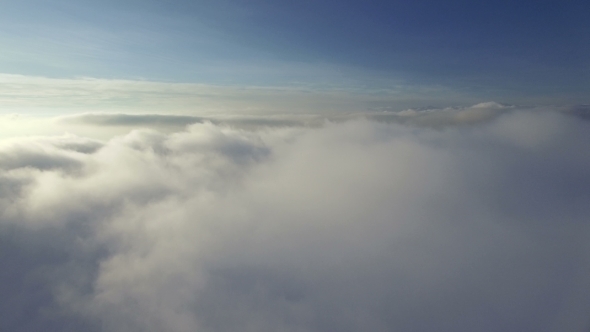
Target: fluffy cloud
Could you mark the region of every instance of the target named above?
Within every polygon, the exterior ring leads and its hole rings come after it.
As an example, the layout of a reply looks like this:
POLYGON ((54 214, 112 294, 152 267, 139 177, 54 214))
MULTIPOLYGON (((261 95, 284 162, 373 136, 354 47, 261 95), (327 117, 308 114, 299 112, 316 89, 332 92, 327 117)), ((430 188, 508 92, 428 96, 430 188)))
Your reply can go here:
MULTIPOLYGON (((375 331, 524 331, 585 331, 589 327, 590 297, 590 227, 589 122, 554 112, 506 110, 506 106, 487 104, 442 112, 463 126, 407 126, 391 121, 378 122, 356 117, 327 122, 320 127, 298 126, 258 127, 254 131, 207 122, 190 125, 186 130, 169 134, 143 129, 102 142, 74 136, 15 139, 0 145, 0 172, 1 304, 0 329, 15 331, 45 330, 66 331, 375 331)), ((399 118, 427 118, 418 111, 394 115, 399 118)))

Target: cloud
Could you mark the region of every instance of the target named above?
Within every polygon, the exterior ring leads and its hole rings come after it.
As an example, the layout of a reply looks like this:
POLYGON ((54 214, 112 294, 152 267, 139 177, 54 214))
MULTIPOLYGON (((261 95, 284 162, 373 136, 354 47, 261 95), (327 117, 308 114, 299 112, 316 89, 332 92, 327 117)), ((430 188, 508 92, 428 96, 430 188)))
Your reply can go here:
POLYGON ((299 126, 312 127, 319 127, 331 122, 338 123, 352 120, 365 119, 380 122, 405 124, 414 126, 440 128, 450 126, 479 124, 491 121, 502 114, 519 109, 513 106, 507 106, 492 102, 478 104, 468 107, 459 107, 439 109, 435 108, 429 108, 417 110, 409 109, 397 112, 371 112, 332 114, 281 114, 261 116, 253 115, 233 115, 200 117, 192 116, 153 114, 114 114, 96 113, 80 114, 58 117, 55 122, 66 125, 79 125, 109 127, 149 128, 161 130, 179 130, 190 124, 208 122, 218 125, 242 129, 255 130, 271 127, 295 127, 299 126))
POLYGON ((171 126, 179 126, 183 127, 190 124, 203 122, 203 118, 193 116, 171 115, 147 114, 141 114, 137 115, 131 114, 83 114, 81 115, 69 116, 59 119, 63 122, 68 123, 77 123, 104 126, 171 126))
POLYGON ((563 108, 562 107, 561 112, 578 117, 585 120, 590 120, 590 105, 575 105, 577 106, 572 106, 563 108))
POLYGON ((368 115, 372 119, 379 121, 392 122, 424 127, 433 127, 438 128, 457 125, 470 125, 488 122, 505 113, 517 108, 513 106, 504 105, 494 102, 486 102, 467 107, 430 108, 416 109, 408 109, 397 112, 386 112, 368 115))
POLYGON ((56 118, 58 123, 98 126, 125 127, 134 127, 162 129, 170 128, 178 130, 191 124, 198 123, 209 122, 220 125, 227 125, 247 129, 259 129, 262 127, 283 127, 313 125, 320 125, 329 118, 311 115, 286 115, 264 116, 227 116, 207 117, 155 114, 101 114, 78 114, 56 118))
MULTIPOLYGON (((557 112, 512 109, 495 103, 444 110, 445 118, 433 118, 418 126, 353 117, 316 126, 280 126, 245 130, 221 123, 202 122, 170 134, 144 128, 103 142, 76 136, 40 137, 7 141, 0 146, 0 233, 2 273, 0 330, 27 331, 43 325, 57 331, 292 331, 524 331, 585 331, 589 328, 590 294, 589 196, 590 184, 589 123, 557 112), (431 125, 449 117, 463 125, 433 129, 431 125)), ((418 110, 395 116, 427 119, 434 112, 418 110)), ((144 116, 144 123, 161 120, 144 116)))
POLYGON ((388 89, 371 89, 363 86, 351 85, 315 85, 295 82, 284 86, 242 85, 223 85, 192 83, 178 83, 128 79, 74 78, 54 78, 6 74, 0 74, 0 105, 4 113, 16 113, 43 114, 51 116, 89 112, 102 112, 131 114, 144 113, 168 114, 173 113, 190 116, 233 115, 265 115, 281 113, 300 114, 327 114, 362 111, 395 105, 395 111, 417 104, 469 102, 472 98, 446 88, 414 85, 400 82, 388 82, 388 89))
POLYGON ((295 127, 299 126, 312 127, 319 127, 331 122, 337 123, 361 119, 387 123, 395 123, 420 127, 443 128, 451 126, 464 126, 482 124, 489 122, 504 114, 517 111, 542 112, 558 112, 587 120, 587 107, 583 105, 550 109, 546 107, 521 107, 510 105, 505 105, 494 102, 485 102, 466 107, 408 109, 396 112, 392 111, 379 112, 369 111, 358 113, 328 114, 296 114, 254 115, 222 115, 202 117, 177 115, 153 114, 118 114, 98 113, 76 114, 57 118, 57 123, 67 125, 78 125, 108 127, 149 128, 166 131, 178 131, 190 124, 208 122, 218 125, 242 129, 255 130, 271 127, 295 127))

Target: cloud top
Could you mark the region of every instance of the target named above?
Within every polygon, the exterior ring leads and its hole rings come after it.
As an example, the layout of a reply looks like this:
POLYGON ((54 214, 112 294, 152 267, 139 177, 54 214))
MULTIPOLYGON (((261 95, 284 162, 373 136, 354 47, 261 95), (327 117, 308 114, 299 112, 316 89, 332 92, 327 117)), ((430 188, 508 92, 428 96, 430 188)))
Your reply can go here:
MULTIPOLYGON (((589 123, 557 112, 524 111, 497 104, 482 104, 467 108, 387 114, 395 121, 370 121, 371 117, 352 117, 315 126, 279 126, 245 130, 225 123, 200 122, 172 134, 144 128, 103 142, 75 136, 16 139, 0 144, 0 216, 1 260, 7 272, 0 273, 2 305, 11 308, 0 316, 0 328, 21 331, 45 325, 55 330, 138 331, 356 331, 426 330, 449 331, 585 331, 590 308, 588 199, 590 186, 589 123), (449 119, 462 125, 433 130, 449 119)), ((108 121, 162 121, 157 117, 131 118, 114 114, 108 121)), ((171 117, 172 121, 195 120, 171 117)))
POLYGON ((151 128, 163 130, 178 130, 195 123, 209 122, 217 125, 226 126, 242 129, 257 130, 268 127, 318 127, 330 123, 338 123, 352 120, 365 119, 372 121, 388 123, 395 123, 419 127, 442 128, 452 126, 464 126, 484 124, 493 120, 504 114, 518 111, 541 112, 558 112, 584 119, 588 118, 586 105, 580 105, 569 107, 554 108, 542 107, 526 107, 502 104, 494 102, 483 102, 472 106, 462 107, 407 109, 400 111, 380 111, 353 112, 337 114, 291 114, 259 115, 226 115, 196 116, 161 114, 127 114, 91 113, 70 115, 57 118, 57 122, 66 125, 85 125, 107 127, 151 128))

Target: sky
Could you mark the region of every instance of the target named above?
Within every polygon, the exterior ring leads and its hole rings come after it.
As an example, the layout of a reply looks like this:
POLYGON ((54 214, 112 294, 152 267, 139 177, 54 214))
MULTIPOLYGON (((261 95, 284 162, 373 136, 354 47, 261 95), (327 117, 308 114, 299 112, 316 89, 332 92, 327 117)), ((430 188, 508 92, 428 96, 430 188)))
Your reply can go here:
POLYGON ((590 41, 589 3, 582 1, 317 1, 43 0, 0 1, 0 331, 178 332, 489 331, 589 332, 590 326, 590 41))
MULTIPOLYGON (((177 84, 198 84, 235 88, 263 87, 311 90, 339 109, 336 99, 325 92, 335 90, 359 93, 355 112, 378 108, 401 110, 414 107, 472 105, 482 101, 493 101, 518 105, 587 104, 590 81, 590 43, 588 39, 590 24, 584 15, 590 8, 586 1, 491 1, 483 3, 468 1, 292 1, 279 2, 257 1, 246 3, 228 0, 220 1, 121 1, 25 0, 4 2, 0 18, 0 73, 3 83, 4 96, 10 97, 10 83, 17 85, 21 75, 29 79, 69 79, 120 80, 167 83, 173 88, 177 84)), ((251 93, 252 100, 220 109, 193 100, 187 107, 181 97, 166 95, 169 104, 151 112, 193 113, 215 111, 233 112, 247 108, 264 108, 264 96, 251 93)), ((52 102, 70 104, 75 95, 59 87, 60 94, 52 96, 52 102)), ((117 107, 129 112, 142 108, 104 103, 97 106, 103 112, 117 107)), ((125 94, 138 104, 143 97, 130 88, 125 94)), ((42 92, 58 86, 60 81, 44 81, 42 92)), ((289 108, 273 107, 272 112, 294 112, 289 108)), ((7 101, 1 100, 4 110, 15 111, 7 101)), ((30 104, 38 99, 35 95, 25 95, 30 104)), ((84 104, 77 111, 96 106, 84 104)), ((36 110, 43 111, 42 105, 34 105, 36 110)))

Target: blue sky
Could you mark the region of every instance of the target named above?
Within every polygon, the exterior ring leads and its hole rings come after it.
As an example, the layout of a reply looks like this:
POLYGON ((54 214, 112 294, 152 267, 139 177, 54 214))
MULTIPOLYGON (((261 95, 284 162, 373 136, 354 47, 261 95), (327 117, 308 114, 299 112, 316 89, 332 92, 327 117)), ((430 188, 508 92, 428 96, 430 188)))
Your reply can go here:
POLYGON ((350 88, 360 91, 390 90, 392 86, 451 89, 465 97, 446 101, 450 103, 470 103, 471 99, 515 103, 587 103, 590 83, 590 23, 584 16, 590 9, 585 1, 348 1, 180 1, 128 0, 120 1, 24 0, 4 3, 0 16, 0 73, 59 78, 81 77, 247 86, 304 86, 312 88, 350 88))

